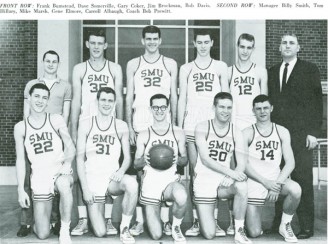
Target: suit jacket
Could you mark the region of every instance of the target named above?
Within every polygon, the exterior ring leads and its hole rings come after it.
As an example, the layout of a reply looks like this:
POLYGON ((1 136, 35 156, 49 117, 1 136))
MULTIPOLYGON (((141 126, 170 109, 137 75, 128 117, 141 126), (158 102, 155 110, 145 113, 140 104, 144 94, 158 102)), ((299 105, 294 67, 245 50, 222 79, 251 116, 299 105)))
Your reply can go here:
POLYGON ((271 115, 272 121, 286 127, 292 135, 303 135, 301 136, 311 135, 316 137, 320 136, 323 112, 322 91, 319 70, 315 64, 301 60, 298 58, 287 82, 286 88, 280 93, 280 67, 282 62, 271 67, 268 72, 268 88, 269 96, 274 107, 271 115))

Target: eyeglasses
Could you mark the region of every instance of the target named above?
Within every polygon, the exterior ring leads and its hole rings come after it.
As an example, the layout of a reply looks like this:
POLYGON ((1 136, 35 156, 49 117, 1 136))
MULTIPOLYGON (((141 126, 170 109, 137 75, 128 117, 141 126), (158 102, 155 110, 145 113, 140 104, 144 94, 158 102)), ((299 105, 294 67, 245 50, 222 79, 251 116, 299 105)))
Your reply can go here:
POLYGON ((161 111, 166 111, 166 110, 168 107, 164 105, 160 106, 161 107, 157 106, 152 106, 151 108, 152 110, 157 112, 158 110, 159 112, 159 108, 161 111))

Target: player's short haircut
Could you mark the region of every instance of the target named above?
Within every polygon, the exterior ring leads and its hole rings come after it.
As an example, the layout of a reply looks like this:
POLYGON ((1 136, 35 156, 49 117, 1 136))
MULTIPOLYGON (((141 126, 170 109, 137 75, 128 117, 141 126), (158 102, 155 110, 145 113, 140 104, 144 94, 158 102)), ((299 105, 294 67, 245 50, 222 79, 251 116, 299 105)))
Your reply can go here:
POLYGON ((298 38, 296 34, 291 32, 286 32, 288 33, 284 33, 281 37, 281 42, 285 36, 291 36, 295 38, 296 38, 298 44, 298 38))
POLYGON ((102 92, 109 94, 113 94, 114 95, 114 99, 116 99, 116 93, 112 88, 108 87, 102 87, 98 90, 97 95, 97 99, 98 101, 102 92))
POLYGON ((253 48, 255 45, 255 39, 253 35, 246 33, 244 33, 240 35, 237 42, 237 46, 239 46, 241 40, 246 40, 250 42, 253 42, 253 48))
POLYGON ((166 101, 166 105, 168 106, 169 104, 169 100, 165 95, 161 94, 157 94, 153 95, 150 99, 150 106, 152 106, 153 100, 158 99, 165 99, 166 101))
POLYGON ((269 97, 266 95, 262 94, 257 96, 256 96, 253 101, 253 107, 254 107, 256 103, 262 103, 268 101, 270 104, 271 106, 272 104, 269 97))
POLYGON ((202 36, 209 35, 211 40, 213 40, 213 36, 211 30, 207 29, 195 29, 194 32, 194 41, 196 41, 198 35, 202 36))
POLYGON ((91 39, 90 38, 90 36, 95 36, 104 37, 104 41, 106 42, 106 33, 104 29, 100 28, 91 28, 93 29, 89 29, 87 32, 87 40, 91 39))
POLYGON ((44 84, 42 83, 39 83, 35 84, 30 88, 29 93, 31 96, 32 94, 33 93, 35 89, 42 89, 47 91, 48 92, 48 96, 50 96, 50 92, 49 88, 44 84))
POLYGON ((224 92, 220 92, 216 94, 213 101, 213 105, 216 106, 218 104, 218 100, 228 99, 232 101, 233 101, 232 95, 230 93, 224 92))
POLYGON ((44 53, 43 57, 43 61, 44 61, 47 54, 56 55, 57 57, 57 61, 59 62, 60 61, 60 57, 59 57, 58 53, 52 50, 48 50, 48 51, 44 53))
POLYGON ((147 32, 148 33, 158 33, 159 38, 161 38, 161 32, 159 28, 156 26, 150 25, 145 27, 144 27, 142 31, 142 38, 145 38, 147 32))

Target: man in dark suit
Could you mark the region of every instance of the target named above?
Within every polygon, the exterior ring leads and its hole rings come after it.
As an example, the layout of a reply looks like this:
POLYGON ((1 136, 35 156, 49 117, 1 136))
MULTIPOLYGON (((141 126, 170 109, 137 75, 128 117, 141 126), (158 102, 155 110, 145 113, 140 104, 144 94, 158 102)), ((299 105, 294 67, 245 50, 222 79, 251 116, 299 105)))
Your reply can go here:
MULTIPOLYGON (((317 138, 320 134, 322 118, 322 91, 319 70, 315 64, 302 60, 297 57, 300 47, 297 37, 293 34, 286 34, 281 38, 280 50, 283 61, 270 68, 268 74, 268 87, 269 95, 273 103, 274 107, 272 115, 272 120, 277 123, 284 126, 290 131, 292 148, 295 156, 295 168, 291 175, 292 179, 299 183, 302 189, 302 197, 297 212, 301 231, 297 236, 299 240, 313 237, 314 213, 313 175, 312 172, 313 165, 312 158, 312 149, 317 146, 317 138)), ((277 213, 281 207, 276 205, 276 217, 274 223, 280 223, 277 217, 282 215, 277 213)))

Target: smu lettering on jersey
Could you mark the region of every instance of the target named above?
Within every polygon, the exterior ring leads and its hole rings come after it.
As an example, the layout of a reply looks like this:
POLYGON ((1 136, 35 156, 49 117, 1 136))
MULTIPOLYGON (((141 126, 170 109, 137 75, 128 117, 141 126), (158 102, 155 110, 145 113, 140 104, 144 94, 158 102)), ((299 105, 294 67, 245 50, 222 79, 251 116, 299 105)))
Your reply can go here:
MULTIPOLYGON (((208 156, 218 163, 225 167, 230 168, 231 157, 232 157, 234 153, 235 147, 233 132, 233 124, 229 122, 229 127, 227 132, 224 136, 219 136, 215 130, 213 120, 208 120, 208 131, 206 139, 208 154, 208 156)), ((208 177, 215 177, 222 174, 214 171, 203 164, 198 153, 196 168, 195 166, 195 172, 200 175, 208 177)))
POLYGON ((263 136, 259 131, 256 124, 252 125, 254 133, 253 139, 249 146, 249 160, 248 158, 249 163, 254 169, 256 171, 262 175, 266 178, 272 179, 276 179, 280 172, 280 166, 282 155, 281 140, 278 133, 276 124, 272 123, 272 130, 269 136, 263 136))
POLYGON ((253 116, 252 108, 252 104, 253 100, 256 96, 260 95, 261 89, 260 91, 260 86, 256 72, 256 64, 253 63, 249 69, 245 72, 240 71, 234 64, 232 67, 232 74, 230 83, 230 87, 231 93, 233 97, 233 102, 234 114, 238 116, 239 115, 246 115, 253 116))
POLYGON ((29 121, 29 118, 25 119, 25 135, 24 144, 29 160, 31 163, 32 172, 34 169, 43 174, 48 174, 53 175, 57 173, 60 169, 64 161, 64 157, 63 144, 62 140, 60 136, 51 123, 51 114, 46 114, 44 123, 41 128, 36 128, 31 125, 29 121))
POLYGON ((151 63, 147 62, 142 55, 139 59, 139 65, 134 75, 134 79, 135 99, 133 104, 133 108, 143 107, 148 109, 149 105, 149 101, 152 96, 156 94, 164 94, 168 99, 170 96, 171 76, 165 65, 164 61, 164 57, 165 56, 161 55, 155 62, 151 63))
MULTIPOLYGON (((172 148, 174 152, 174 155, 178 156, 178 143, 174 133, 173 126, 174 125, 170 124, 167 130, 164 134, 160 135, 154 130, 152 126, 148 128, 149 137, 147 142, 145 146, 145 150, 144 154, 147 155, 149 154, 149 150, 150 150, 152 146, 154 146, 158 144, 164 144, 172 148)), ((170 168, 164 171, 161 171, 162 173, 175 174, 176 170, 176 167, 175 162, 170 168)), ((150 165, 146 165, 145 168, 148 172, 154 172, 152 171, 159 172, 155 169, 153 169, 150 165)))
POLYGON ((119 169, 119 160, 121 153, 121 142, 116 129, 116 120, 113 116, 108 127, 104 129, 100 129, 97 121, 97 117, 93 115, 92 119, 89 133, 87 137, 86 146, 86 160, 85 165, 87 174, 105 174, 109 176, 113 173, 119 169))
POLYGON ((88 60, 84 63, 86 63, 86 70, 84 75, 82 79, 82 97, 81 114, 88 114, 96 108, 96 97, 98 90, 102 87, 109 87, 114 89, 114 79, 112 74, 110 70, 110 61, 106 60, 102 69, 98 70, 98 71, 93 68, 88 60))

